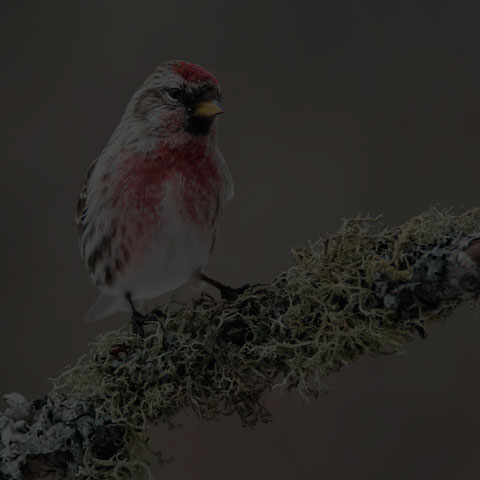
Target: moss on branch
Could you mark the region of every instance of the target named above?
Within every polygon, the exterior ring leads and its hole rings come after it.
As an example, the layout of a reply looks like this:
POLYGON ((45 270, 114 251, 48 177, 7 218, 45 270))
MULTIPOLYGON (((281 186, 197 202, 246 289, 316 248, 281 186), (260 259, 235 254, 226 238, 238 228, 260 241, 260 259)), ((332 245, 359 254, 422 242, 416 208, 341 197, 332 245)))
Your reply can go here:
POLYGON ((265 392, 275 387, 295 389, 304 397, 315 397, 325 392, 325 378, 362 356, 400 352, 417 334, 425 338, 427 325, 434 320, 443 320, 463 301, 475 298, 480 287, 480 268, 472 249, 480 237, 480 208, 459 214, 434 208, 396 228, 388 228, 381 218, 359 217, 345 221, 338 233, 325 236, 307 247, 293 249, 293 264, 270 284, 252 288, 231 302, 218 301, 206 295, 188 305, 169 304, 165 317, 152 317, 144 339, 132 334, 127 327, 98 337, 89 353, 56 380, 54 391, 42 401, 28 403, 20 397, 10 397, 10 410, 0 417, 1 438, 0 443, 0 478, 9 480, 26 478, 30 469, 51 468, 51 479, 68 478, 75 473, 85 479, 121 479, 150 477, 147 427, 156 422, 172 423, 179 412, 191 409, 202 419, 209 420, 224 415, 238 414, 244 425, 251 426, 271 420, 262 398, 265 392))

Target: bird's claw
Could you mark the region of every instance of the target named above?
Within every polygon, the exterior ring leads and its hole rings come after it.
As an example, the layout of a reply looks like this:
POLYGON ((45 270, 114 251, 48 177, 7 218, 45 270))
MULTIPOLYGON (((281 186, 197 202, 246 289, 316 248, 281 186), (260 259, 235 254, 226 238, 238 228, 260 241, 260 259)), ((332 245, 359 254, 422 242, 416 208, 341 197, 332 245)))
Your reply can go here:
POLYGON ((144 338, 145 334, 144 327, 146 320, 147 322, 148 317, 139 313, 139 312, 133 312, 132 315, 131 319, 132 323, 132 327, 133 333, 137 335, 142 338, 144 338))
POLYGON ((151 310, 151 311, 147 316, 149 321, 155 321, 160 322, 160 319, 166 319, 167 315, 159 308, 155 308, 151 310))
POLYGON ((419 335, 422 339, 426 339, 427 337, 427 332, 423 326, 421 325, 414 325, 415 328, 419 335))
POLYGON ((156 322, 161 323, 161 319, 165 319, 166 315, 163 311, 158 308, 154 308, 149 314, 143 315, 138 312, 132 312, 132 327, 134 334, 138 335, 139 337, 144 338, 145 336, 145 331, 144 327, 146 323, 152 322, 156 322))
POLYGON ((247 290, 252 287, 252 285, 247 283, 240 287, 235 288, 229 286, 223 285, 220 289, 221 298, 228 301, 233 301, 237 299, 237 298, 247 290))

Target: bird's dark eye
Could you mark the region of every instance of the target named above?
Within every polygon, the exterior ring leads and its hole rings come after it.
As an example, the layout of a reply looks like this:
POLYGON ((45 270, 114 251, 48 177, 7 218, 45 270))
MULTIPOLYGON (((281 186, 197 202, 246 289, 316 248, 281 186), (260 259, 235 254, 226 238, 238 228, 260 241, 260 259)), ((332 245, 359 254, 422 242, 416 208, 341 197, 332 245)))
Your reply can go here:
POLYGON ((178 100, 181 96, 182 93, 181 89, 177 88, 169 88, 165 90, 165 91, 168 97, 173 100, 178 100))

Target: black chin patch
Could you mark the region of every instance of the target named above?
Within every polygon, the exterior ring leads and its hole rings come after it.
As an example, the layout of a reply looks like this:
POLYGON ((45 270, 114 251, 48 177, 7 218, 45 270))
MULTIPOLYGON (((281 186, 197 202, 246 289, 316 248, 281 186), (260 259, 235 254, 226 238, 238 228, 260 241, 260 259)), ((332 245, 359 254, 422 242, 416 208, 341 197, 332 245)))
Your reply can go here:
POLYGON ((187 133, 191 133, 197 135, 207 135, 213 123, 214 117, 196 117, 194 116, 189 118, 184 124, 184 129, 187 133))

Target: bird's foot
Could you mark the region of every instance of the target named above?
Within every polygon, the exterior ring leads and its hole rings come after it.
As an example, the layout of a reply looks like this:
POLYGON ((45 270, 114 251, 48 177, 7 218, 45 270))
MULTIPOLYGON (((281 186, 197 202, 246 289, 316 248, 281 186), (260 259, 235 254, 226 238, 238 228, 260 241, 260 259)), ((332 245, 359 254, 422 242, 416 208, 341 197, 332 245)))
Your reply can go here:
POLYGON ((160 323, 161 319, 165 319, 167 316, 160 308, 156 307, 157 308, 152 309, 150 313, 147 316, 149 320, 150 321, 154 322, 155 321, 160 323))
POLYGON ((145 337, 145 331, 144 327, 146 323, 151 323, 156 322, 161 323, 161 319, 166 318, 166 315, 162 310, 158 308, 154 308, 149 314, 143 315, 137 311, 132 312, 132 327, 134 334, 135 334, 143 338, 145 337))
POLYGON ((240 287, 235 288, 225 285, 218 281, 209 277, 201 272, 200 278, 202 280, 218 289, 220 293, 222 299, 229 301, 234 301, 242 294, 249 289, 252 288, 263 285, 266 285, 260 283, 252 285, 247 283, 240 287))
POLYGON ((247 283, 240 287, 235 288, 225 285, 220 286, 219 288, 222 300, 223 299, 229 301, 233 301, 235 300, 242 294, 247 290, 252 287, 252 285, 247 283))
POLYGON ((422 339, 426 339, 427 337, 427 332, 423 326, 424 325, 414 325, 414 327, 418 333, 419 335, 422 339))
POLYGON ((133 311, 131 316, 132 328, 134 334, 140 336, 138 337, 144 338, 145 334, 144 327, 145 324, 148 319, 148 315, 143 315, 137 311, 133 311))
POLYGON ((196 299, 192 299, 192 302, 195 307, 201 306, 204 302, 214 303, 216 302, 215 298, 211 295, 207 293, 203 292, 200 292, 200 296, 196 299))

